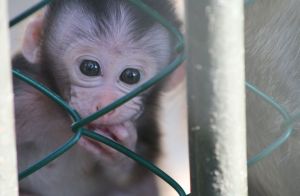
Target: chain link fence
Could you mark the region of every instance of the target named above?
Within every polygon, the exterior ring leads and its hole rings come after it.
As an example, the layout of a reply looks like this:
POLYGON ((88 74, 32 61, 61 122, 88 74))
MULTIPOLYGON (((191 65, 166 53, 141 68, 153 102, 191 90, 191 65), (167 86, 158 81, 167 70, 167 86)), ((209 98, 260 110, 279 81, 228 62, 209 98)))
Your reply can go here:
MULTIPOLYGON (((161 16, 154 10, 139 0, 127 0, 138 7, 146 13, 152 18, 156 20, 172 33, 172 34, 177 40, 176 50, 177 55, 170 64, 166 66, 163 70, 151 79, 123 97, 93 114, 83 119, 79 115, 76 110, 71 107, 61 98, 56 94, 42 84, 25 75, 19 70, 13 68, 13 76, 23 81, 37 89, 56 103, 66 111, 73 118, 73 123, 71 126, 74 133, 73 137, 66 141, 65 144, 55 150, 51 153, 27 168, 27 169, 19 173, 19 180, 23 179, 45 166, 63 154, 75 145, 82 136, 88 137, 99 142, 101 142, 113 148, 129 157, 152 172, 166 182, 175 189, 180 196, 186 196, 188 195, 178 183, 167 174, 153 164, 149 162, 130 150, 119 144, 103 136, 91 131, 87 130, 84 126, 123 104, 147 89, 161 80, 177 68, 185 60, 184 47, 184 39, 180 32, 168 21, 161 16)), ((278 139, 263 149, 257 154, 251 157, 248 161, 249 167, 267 156, 284 143, 294 131, 293 126, 294 121, 300 117, 300 114, 298 114, 291 116, 285 108, 284 108, 271 97, 265 94, 253 85, 246 82, 246 86, 248 90, 254 93, 262 99, 268 104, 272 105, 281 115, 283 119, 283 133, 278 139)), ((51 0, 43 0, 11 20, 9 24, 10 27, 14 26, 24 19, 51 2, 51 0)))

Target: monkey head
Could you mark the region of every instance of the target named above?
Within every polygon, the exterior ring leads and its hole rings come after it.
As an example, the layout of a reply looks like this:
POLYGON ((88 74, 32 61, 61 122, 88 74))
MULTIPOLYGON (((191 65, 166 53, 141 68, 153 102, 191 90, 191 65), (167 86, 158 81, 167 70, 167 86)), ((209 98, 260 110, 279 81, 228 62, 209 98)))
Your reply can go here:
MULTIPOLYGON (((23 48, 23 55, 30 63, 39 65, 41 72, 52 88, 68 102, 83 118, 92 114, 128 93, 151 78, 169 62, 171 57, 172 45, 169 33, 163 26, 151 19, 144 13, 137 8, 124 1, 104 1, 109 2, 106 6, 100 5, 102 1, 94 1, 90 4, 70 1, 64 1, 64 6, 59 6, 63 1, 55 1, 49 7, 44 15, 39 16, 28 25, 23 48)), ((116 141, 134 150, 137 138, 135 123, 144 111, 144 98, 150 91, 146 91, 128 102, 93 121, 87 127, 116 141)), ((81 138, 80 143, 89 150, 97 153, 96 144, 88 139, 81 138)))

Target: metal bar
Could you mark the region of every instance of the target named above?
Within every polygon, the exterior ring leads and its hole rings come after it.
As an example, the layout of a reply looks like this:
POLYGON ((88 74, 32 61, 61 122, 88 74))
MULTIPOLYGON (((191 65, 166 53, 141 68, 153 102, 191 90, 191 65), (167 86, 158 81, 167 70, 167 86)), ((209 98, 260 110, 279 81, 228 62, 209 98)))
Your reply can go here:
POLYGON ((30 16, 34 13, 42 8, 51 2, 51 0, 44 0, 34 5, 20 14, 15 17, 9 22, 9 26, 12 27, 22 21, 26 18, 30 16))
POLYGON ((9 47, 9 36, 7 9, 7 1, 5 0, 0 1, 0 69, 0 87, 1 91, 0 102, 0 196, 17 196, 18 194, 17 172, 16 151, 14 124, 13 98, 12 83, 12 78, 10 62, 9 47))
POLYGON ((247 196, 246 149, 245 118, 245 92, 244 71, 243 4, 243 0, 190 0, 186 2, 188 46, 188 100, 189 122, 190 159, 191 175, 191 187, 193 196, 247 196))

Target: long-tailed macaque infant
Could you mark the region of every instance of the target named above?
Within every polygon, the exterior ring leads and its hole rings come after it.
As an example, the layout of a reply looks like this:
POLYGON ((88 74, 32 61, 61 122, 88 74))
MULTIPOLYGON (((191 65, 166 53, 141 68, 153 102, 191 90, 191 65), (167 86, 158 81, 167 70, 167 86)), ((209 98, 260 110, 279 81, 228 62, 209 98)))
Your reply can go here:
MULTIPOLYGON (((296 0, 254 0, 253 2, 245 6, 245 11, 246 21, 245 25, 246 51, 246 78, 248 82, 255 85, 261 90, 281 104, 292 115, 300 112, 300 15, 300 1, 296 0)), ((295 131, 285 143, 264 159, 249 167, 249 196, 293 196, 300 195, 300 143, 299 126, 297 122, 294 126, 295 131)), ((247 91, 247 133, 248 156, 249 158, 259 152, 265 147, 270 144, 284 132, 283 119, 277 111, 252 92, 247 91)))
MULTIPOLYGON (((15 57, 13 65, 39 81, 40 81, 60 95, 84 117, 97 111, 142 83, 151 77, 170 61, 174 44, 168 31, 126 0, 56 0, 48 7, 45 15, 32 21, 28 26, 21 54, 15 57)), ((300 113, 300 36, 300 0, 257 0, 245 7, 246 61, 246 78, 248 82, 255 85, 261 90, 276 100, 292 114, 300 113)), ((101 144, 82 137, 77 145, 53 162, 20 182, 20 192, 22 196, 63 196, 119 196, 154 196, 158 194, 152 175, 138 167, 135 163, 119 153, 101 144)), ((41 158, 69 139, 73 134, 70 129, 71 121, 66 112, 36 90, 16 79, 15 84, 15 92, 19 169, 22 170, 41 158)), ((141 154, 148 159, 154 161, 159 151, 159 135, 155 118, 157 100, 160 86, 156 86, 122 106, 89 124, 88 128, 112 139, 141 154)), ((249 167, 249 196, 296 196, 300 194, 300 145, 299 126, 295 124, 295 131, 283 146, 277 149, 269 156, 249 167)), ((281 135, 283 119, 276 110, 253 93, 247 90, 247 117, 248 157, 255 155, 281 135)), ((143 0, 168 19, 176 23, 176 18, 167 0, 143 0)))
MULTIPOLYGON (((33 20, 27 27, 22 52, 13 59, 13 66, 45 85, 61 96, 83 117, 94 113, 132 90, 152 77, 171 61, 174 56, 173 52, 175 40, 165 28, 127 0, 54 0, 47 9, 44 15, 33 20)), ((57 159, 20 182, 20 195, 27 196, 154 196, 158 194, 153 175, 122 154, 106 146, 91 139, 82 137, 73 148, 57 159)), ((15 78, 14 85, 19 172, 23 170, 60 146, 73 136, 71 129, 72 122, 66 112, 51 100, 30 86, 15 78)), ((156 117, 158 98, 162 83, 150 89, 128 102, 87 125, 88 129, 108 137, 134 151, 151 161, 155 161, 159 152, 159 135, 156 117)), ((174 24, 178 24, 177 20, 171 5, 167 0, 145 0, 144 2, 174 24)))

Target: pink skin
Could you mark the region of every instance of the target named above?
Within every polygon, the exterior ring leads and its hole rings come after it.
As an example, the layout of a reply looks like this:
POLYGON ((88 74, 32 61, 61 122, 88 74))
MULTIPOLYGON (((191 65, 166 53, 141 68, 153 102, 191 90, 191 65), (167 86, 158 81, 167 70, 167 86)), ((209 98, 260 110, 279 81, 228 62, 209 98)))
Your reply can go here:
MULTIPOLYGON (((86 127, 94 131, 99 134, 104 136, 117 142, 125 146, 131 150, 135 151, 135 146, 137 139, 136 129, 130 121, 127 122, 119 125, 104 126, 98 127, 97 126, 97 125, 92 123, 86 127)), ((126 156, 123 156, 115 150, 112 148, 101 143, 88 138, 81 138, 79 142, 79 144, 85 148, 88 151, 92 153, 98 157, 102 157, 106 162, 111 162, 109 161, 115 162, 117 158, 119 160, 124 158, 126 156)))
MULTIPOLYGON (((134 99, 136 100, 131 101, 95 120, 86 126, 89 130, 94 131, 99 134, 103 135, 117 142, 134 151, 137 139, 137 135, 135 125, 134 127, 133 119, 137 118, 141 113, 143 109, 141 104, 138 98, 134 99)), ((104 107, 108 105, 122 95, 116 95, 116 90, 111 89, 109 90, 95 88, 94 90, 83 88, 77 87, 72 88, 72 97, 70 103, 81 115, 83 117, 90 115, 104 107), (97 94, 96 92, 102 92, 97 94)), ((112 160, 120 158, 121 154, 116 152, 115 150, 99 142, 95 142, 90 139, 86 138, 80 138, 79 144, 85 148, 88 151, 96 155, 106 155, 104 156, 97 156, 112 160)))

